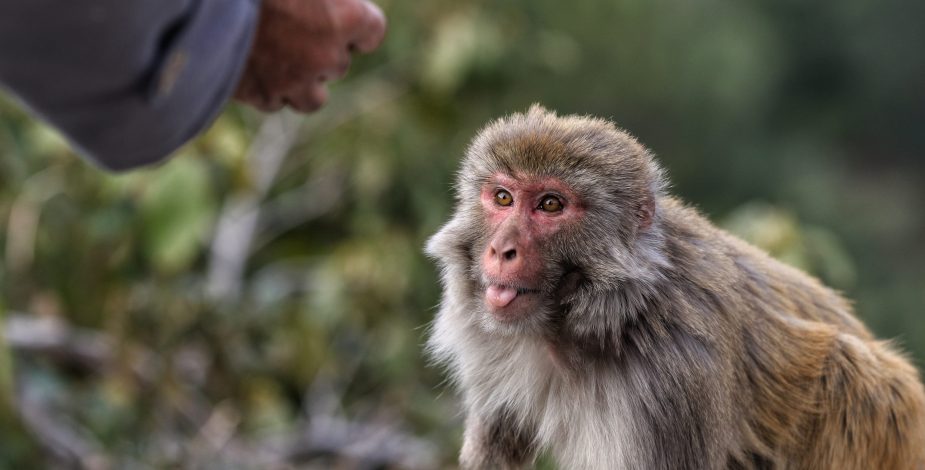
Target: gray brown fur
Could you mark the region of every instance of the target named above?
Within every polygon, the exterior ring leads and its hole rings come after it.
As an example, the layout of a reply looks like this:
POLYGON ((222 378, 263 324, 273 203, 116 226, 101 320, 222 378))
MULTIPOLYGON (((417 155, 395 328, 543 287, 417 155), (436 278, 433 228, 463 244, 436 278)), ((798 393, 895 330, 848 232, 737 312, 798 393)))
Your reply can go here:
POLYGON ((738 468, 831 469, 925 469, 925 395, 916 370, 890 343, 876 340, 854 316, 850 304, 814 279, 717 228, 692 209, 665 193, 666 182, 651 154, 632 137, 603 119, 556 115, 536 106, 525 113, 498 120, 481 131, 469 148, 458 177, 456 214, 429 242, 426 250, 441 266, 444 295, 429 341, 429 352, 448 369, 462 393, 467 417, 461 463, 464 468, 518 468, 531 465, 537 451, 547 450, 564 469, 709 469, 738 468), (574 187, 589 205, 583 226, 554 238, 545 252, 547 306, 516 326, 501 328, 486 325, 478 277, 479 257, 489 235, 478 202, 479 188, 490 175, 498 171, 556 177, 574 187))

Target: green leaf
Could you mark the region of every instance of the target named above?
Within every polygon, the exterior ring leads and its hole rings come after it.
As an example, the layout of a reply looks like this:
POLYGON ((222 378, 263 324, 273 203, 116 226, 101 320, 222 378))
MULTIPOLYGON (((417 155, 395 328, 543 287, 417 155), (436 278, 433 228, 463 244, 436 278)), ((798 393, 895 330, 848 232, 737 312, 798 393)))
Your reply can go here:
POLYGON ((5 423, 11 409, 10 408, 13 402, 15 392, 14 387, 13 364, 11 352, 7 343, 5 335, 5 307, 0 299, 0 333, 0 423, 5 423))
POLYGON ((144 224, 143 245, 147 256, 158 269, 165 272, 176 272, 189 266, 199 252, 202 242, 212 227, 215 205, 207 170, 201 161, 188 157, 179 157, 157 171, 153 178, 143 190, 141 198, 141 211, 144 224))
POLYGON ((426 54, 423 77, 425 85, 438 93, 451 94, 459 88, 467 77, 474 69, 494 66, 503 55, 504 42, 496 24, 489 18, 474 11, 465 11, 448 17, 437 26, 437 33, 426 54))

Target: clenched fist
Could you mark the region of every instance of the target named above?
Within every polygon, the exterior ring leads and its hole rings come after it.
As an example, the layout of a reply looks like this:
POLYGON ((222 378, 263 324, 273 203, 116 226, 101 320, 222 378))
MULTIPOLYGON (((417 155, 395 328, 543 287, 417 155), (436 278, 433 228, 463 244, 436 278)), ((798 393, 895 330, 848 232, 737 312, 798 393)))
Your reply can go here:
POLYGON ((309 112, 317 109, 325 102, 327 95, 326 82, 341 77, 348 71, 352 52, 370 52, 380 45, 385 33, 386 22, 383 12, 375 5, 366 0, 263 0, 258 28, 243 76, 235 93, 235 98, 264 111, 276 111, 287 105, 298 111, 309 112))

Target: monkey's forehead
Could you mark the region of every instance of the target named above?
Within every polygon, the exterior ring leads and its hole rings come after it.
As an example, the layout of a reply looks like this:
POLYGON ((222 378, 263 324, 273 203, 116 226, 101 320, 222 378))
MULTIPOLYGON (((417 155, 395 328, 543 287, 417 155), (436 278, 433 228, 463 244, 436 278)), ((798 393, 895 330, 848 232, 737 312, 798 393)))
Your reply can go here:
POLYGON ((504 172, 510 174, 518 173, 565 178, 585 172, 592 172, 601 176, 641 173, 653 162, 649 152, 630 135, 610 122, 595 118, 580 116, 566 116, 560 117, 536 106, 524 114, 515 114, 495 121, 480 131, 468 149, 464 165, 466 172, 489 173, 504 172))

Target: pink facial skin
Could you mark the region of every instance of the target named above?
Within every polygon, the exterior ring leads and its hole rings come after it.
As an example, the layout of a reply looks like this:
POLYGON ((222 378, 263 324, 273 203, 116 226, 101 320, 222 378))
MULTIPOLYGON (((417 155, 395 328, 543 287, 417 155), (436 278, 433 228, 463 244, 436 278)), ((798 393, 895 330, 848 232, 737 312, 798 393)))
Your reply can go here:
POLYGON ((483 281, 486 286, 485 295, 486 305, 497 320, 508 322, 520 318, 539 307, 542 301, 541 292, 544 270, 541 252, 550 236, 581 220, 585 211, 582 202, 571 188, 559 179, 549 177, 537 178, 496 174, 482 187, 480 199, 486 215, 486 222, 491 230, 491 237, 482 257, 483 281), (554 197, 562 205, 559 211, 549 211, 541 208, 548 197, 554 197), (500 190, 506 192, 513 198, 509 205, 501 205, 496 198, 500 190))

